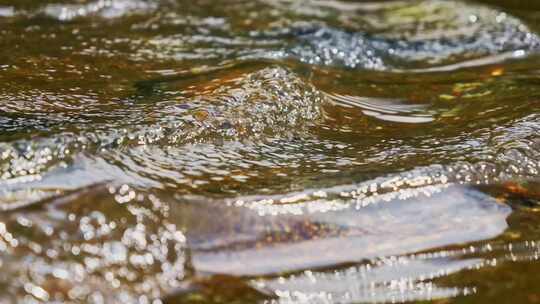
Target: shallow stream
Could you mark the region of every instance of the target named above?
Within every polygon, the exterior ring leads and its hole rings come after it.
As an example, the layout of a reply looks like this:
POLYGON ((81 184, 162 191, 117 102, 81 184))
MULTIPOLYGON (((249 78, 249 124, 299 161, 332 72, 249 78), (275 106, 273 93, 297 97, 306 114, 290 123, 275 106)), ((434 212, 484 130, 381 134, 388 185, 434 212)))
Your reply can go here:
POLYGON ((540 5, 533 1, 464 1, 228 0, 0 0, 0 303, 373 303, 418 302, 451 303, 540 303, 540 5))

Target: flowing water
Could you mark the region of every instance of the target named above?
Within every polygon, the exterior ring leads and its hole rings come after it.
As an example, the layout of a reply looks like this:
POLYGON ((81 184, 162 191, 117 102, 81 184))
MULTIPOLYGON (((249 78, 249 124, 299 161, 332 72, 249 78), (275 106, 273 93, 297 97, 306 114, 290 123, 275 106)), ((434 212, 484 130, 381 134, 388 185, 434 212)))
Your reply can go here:
POLYGON ((383 303, 432 301, 438 303, 539 303, 540 297, 540 7, 535 1, 462 1, 230 0, 1 0, 0 11, 0 303, 383 303))

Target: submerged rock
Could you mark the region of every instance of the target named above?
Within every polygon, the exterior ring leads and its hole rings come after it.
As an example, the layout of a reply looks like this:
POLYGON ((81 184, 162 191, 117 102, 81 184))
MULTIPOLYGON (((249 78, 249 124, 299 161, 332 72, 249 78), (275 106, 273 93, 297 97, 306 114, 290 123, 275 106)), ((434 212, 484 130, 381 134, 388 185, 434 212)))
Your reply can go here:
MULTIPOLYGON (((363 200, 370 203, 364 206, 343 198, 333 200, 322 197, 302 206, 294 203, 294 197, 277 201, 271 199, 259 200, 261 207, 238 201, 227 207, 216 205, 210 208, 191 212, 170 212, 173 216, 186 223, 186 234, 191 253, 191 263, 197 272, 253 276, 317 268, 386 256, 400 255, 449 245, 489 239, 501 234, 507 227, 505 219, 511 212, 511 208, 499 204, 492 198, 474 189, 456 186, 428 186, 415 189, 405 189, 363 200), (221 219, 217 221, 211 219, 218 214, 221 219), (199 214, 196 219, 188 217, 195 213, 199 214)), ((201 204, 192 203, 193 208, 201 208, 201 204)))
POLYGON ((207 94, 184 100, 184 104, 175 105, 163 111, 171 111, 170 115, 174 115, 174 111, 178 111, 179 117, 178 132, 177 137, 184 142, 191 138, 206 141, 211 138, 217 138, 224 140, 248 138, 252 140, 257 139, 279 137, 291 137, 303 135, 322 118, 322 111, 321 107, 325 100, 325 96, 313 86, 288 69, 277 66, 272 66, 239 77, 207 94))

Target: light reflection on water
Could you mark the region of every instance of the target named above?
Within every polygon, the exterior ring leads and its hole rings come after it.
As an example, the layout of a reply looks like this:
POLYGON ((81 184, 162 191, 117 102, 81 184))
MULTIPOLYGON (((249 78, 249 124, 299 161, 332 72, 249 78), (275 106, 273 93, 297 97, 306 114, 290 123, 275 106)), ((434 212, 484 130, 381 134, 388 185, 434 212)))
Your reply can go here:
POLYGON ((113 303, 356 303, 407 302, 437 299, 486 303, 512 295, 512 299, 534 302, 538 248, 538 175, 540 163, 538 64, 538 18, 535 13, 458 1, 399 1, 354 3, 339 1, 135 1, 99 0, 91 1, 9 1, 0 7, 0 172, 0 303, 64 302, 113 303), (520 282, 507 289, 506 281, 520 282))

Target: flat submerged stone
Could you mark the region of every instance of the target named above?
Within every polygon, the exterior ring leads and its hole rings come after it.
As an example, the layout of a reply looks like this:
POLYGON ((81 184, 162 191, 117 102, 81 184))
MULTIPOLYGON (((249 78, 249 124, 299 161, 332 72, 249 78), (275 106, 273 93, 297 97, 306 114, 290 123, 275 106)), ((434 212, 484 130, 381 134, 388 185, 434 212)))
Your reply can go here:
MULTIPOLYGON (((499 204, 492 198, 472 188, 461 186, 438 186, 406 191, 394 199, 370 204, 359 209, 356 204, 336 210, 310 211, 309 204, 297 214, 265 214, 261 216, 258 211, 244 207, 230 207, 226 209, 219 205, 215 206, 217 211, 200 210, 192 227, 188 225, 186 233, 191 250, 193 267, 200 272, 247 276, 263 275, 317 268, 381 257, 407 254, 439 247, 488 239, 498 236, 507 228, 506 218, 511 212, 510 207, 499 204)), ((276 209, 287 209, 288 205, 275 205, 276 209)))

